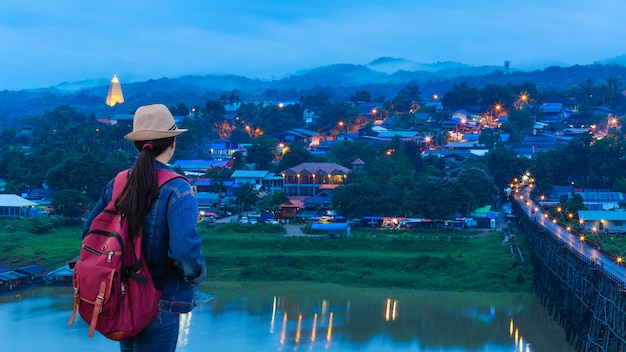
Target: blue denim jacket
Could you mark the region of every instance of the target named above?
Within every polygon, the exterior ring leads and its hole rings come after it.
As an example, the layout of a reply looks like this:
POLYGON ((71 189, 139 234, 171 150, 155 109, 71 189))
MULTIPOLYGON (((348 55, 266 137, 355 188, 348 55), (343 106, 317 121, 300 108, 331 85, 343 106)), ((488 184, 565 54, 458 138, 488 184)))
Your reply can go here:
MULTIPOLYGON (((199 235, 196 230, 198 208, 196 199, 188 181, 182 178, 175 178, 162 186, 159 191, 157 200, 153 203, 151 209, 147 215, 143 230, 143 252, 156 286, 160 288, 167 271, 167 280, 163 288, 163 294, 159 304, 159 310, 174 313, 185 313, 191 311, 195 306, 194 296, 197 285, 206 277, 206 268, 199 235)), ((104 189, 102 195, 89 216, 84 226, 82 236, 85 236, 93 219, 106 207, 112 196, 113 181, 110 181, 104 189)), ((172 171, 169 167, 157 161, 157 168, 172 171)))

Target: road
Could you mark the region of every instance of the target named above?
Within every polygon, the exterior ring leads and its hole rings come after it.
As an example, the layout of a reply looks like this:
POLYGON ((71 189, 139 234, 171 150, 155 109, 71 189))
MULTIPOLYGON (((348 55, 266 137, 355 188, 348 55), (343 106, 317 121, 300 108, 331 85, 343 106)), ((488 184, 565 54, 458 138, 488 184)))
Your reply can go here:
MULTIPOLYGON (((282 225, 286 230, 286 234, 284 235, 290 237, 295 236, 303 236, 304 234, 301 229, 302 225, 292 224, 284 224, 286 225, 282 225)), ((235 215, 223 217, 216 220, 216 223, 223 224, 230 223, 232 219, 238 220, 238 216, 236 213, 235 215)))
POLYGON ((553 223, 549 217, 546 217, 540 205, 536 204, 530 197, 530 189, 526 186, 515 197, 515 199, 530 218, 536 223, 543 227, 546 231, 563 243, 568 245, 572 251, 578 253, 599 265, 601 270, 615 277, 624 285, 626 285, 626 268, 596 249, 588 245, 573 234, 558 224, 553 223))

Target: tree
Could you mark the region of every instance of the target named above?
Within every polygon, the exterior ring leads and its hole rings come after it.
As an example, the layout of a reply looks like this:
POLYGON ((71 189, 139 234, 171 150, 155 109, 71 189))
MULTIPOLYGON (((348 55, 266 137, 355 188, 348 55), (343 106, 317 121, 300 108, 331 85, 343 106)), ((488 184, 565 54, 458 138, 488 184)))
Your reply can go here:
POLYGON ((484 157, 488 167, 489 173, 493 178, 498 191, 501 192, 507 187, 514 178, 527 172, 530 166, 529 159, 518 157, 516 152, 512 149, 507 147, 490 150, 484 157))
POLYGON ((254 185, 248 182, 245 183, 237 189, 236 189, 234 193, 241 207, 242 211, 248 209, 257 202, 258 198, 257 197, 257 193, 254 188, 254 185))
POLYGON ((247 163, 253 163, 256 170, 263 169, 269 170, 271 162, 275 159, 275 141, 269 136, 264 135, 260 137, 255 139, 253 143, 248 149, 246 159, 247 163))
POLYGON ((333 161, 341 165, 348 166, 354 161, 359 158, 367 164, 373 161, 375 157, 375 150, 370 144, 362 140, 358 140, 353 142, 343 141, 341 143, 334 145, 331 149, 328 157, 333 161))
POLYGON ((71 218, 79 217, 87 211, 88 199, 81 191, 74 189, 67 189, 57 193, 53 196, 52 205, 54 208, 56 213, 71 218))
POLYGON ((462 168, 454 173, 457 179, 462 185, 463 189, 461 195, 461 203, 465 204, 464 215, 475 209, 481 206, 493 204, 497 197, 498 191, 492 177, 483 169, 476 167, 470 167, 468 168, 462 168))
POLYGON ((396 113, 407 113, 412 112, 414 105, 420 101, 421 91, 417 85, 408 85, 398 92, 396 96, 392 101, 393 106, 396 113))
POLYGON ((355 104, 360 103, 358 102, 370 103, 372 99, 371 92, 367 90, 357 90, 354 94, 350 96, 350 100, 355 104))
POLYGON ((377 182, 365 176, 357 176, 350 174, 343 185, 339 186, 335 191, 332 198, 333 206, 336 210, 338 214, 348 217, 353 217, 358 218, 367 215, 383 215, 382 211, 377 208, 381 201, 382 189, 377 182))
POLYGON ((445 93, 442 100, 442 104, 445 106, 473 105, 477 105, 480 101, 481 96, 478 88, 473 87, 469 87, 467 82, 462 82, 460 85, 454 84, 452 90, 445 93))
POLYGON ((288 195, 283 191, 273 192, 271 195, 266 196, 256 202, 258 210, 262 213, 267 213, 269 212, 274 213, 280 210, 280 205, 288 201, 288 195))
POLYGON ((313 155, 299 143, 291 143, 288 150, 283 156, 275 169, 279 171, 285 170, 305 162, 311 162, 315 161, 313 155))
POLYGON ((241 151, 237 151, 233 153, 232 158, 232 170, 244 170, 246 167, 245 157, 241 151))

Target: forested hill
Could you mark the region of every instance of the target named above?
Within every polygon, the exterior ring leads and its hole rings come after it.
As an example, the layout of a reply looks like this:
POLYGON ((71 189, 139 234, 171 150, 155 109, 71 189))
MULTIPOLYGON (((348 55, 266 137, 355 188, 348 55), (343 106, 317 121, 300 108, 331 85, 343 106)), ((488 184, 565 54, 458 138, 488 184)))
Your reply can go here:
POLYGON ((390 73, 375 70, 365 65, 337 64, 310 70, 279 79, 269 80, 254 79, 232 75, 187 76, 176 78, 163 78, 131 83, 121 81, 126 103, 111 108, 104 104, 108 89, 108 80, 99 79, 82 90, 80 82, 62 84, 46 89, 14 91, 0 91, 0 128, 10 126, 20 117, 38 115, 59 105, 68 105, 74 107, 80 112, 102 118, 132 111, 139 105, 158 102, 168 105, 175 105, 181 102, 190 107, 202 105, 209 99, 217 100, 235 90, 240 100, 254 99, 285 100, 298 101, 303 95, 314 94, 322 87, 332 100, 347 100, 357 90, 369 90, 373 96, 388 100, 394 97, 398 91, 408 84, 418 84, 424 98, 436 93, 440 95, 450 90, 455 83, 467 82, 470 87, 482 88, 487 84, 505 85, 509 83, 513 84, 534 83, 539 91, 561 91, 590 82, 601 85, 611 78, 617 78, 622 85, 626 83, 626 66, 593 64, 595 65, 563 67, 554 67, 529 72, 512 70, 509 74, 504 74, 504 68, 492 66, 473 67, 458 65, 449 65, 437 70, 423 70, 413 71, 401 70, 390 73))

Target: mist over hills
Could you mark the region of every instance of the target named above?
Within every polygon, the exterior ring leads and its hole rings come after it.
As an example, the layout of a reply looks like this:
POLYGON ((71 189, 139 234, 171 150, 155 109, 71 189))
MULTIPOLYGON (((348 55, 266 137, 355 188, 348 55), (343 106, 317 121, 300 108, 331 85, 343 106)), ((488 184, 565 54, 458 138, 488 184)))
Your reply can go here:
POLYGON ((229 94, 235 89, 241 101, 268 99, 267 90, 273 90, 275 99, 297 101, 304 95, 317 93, 320 89, 330 95, 332 100, 346 100, 357 90, 369 90, 373 97, 383 97, 388 100, 393 98, 399 90, 408 84, 419 85, 423 98, 436 93, 442 95, 455 85, 464 82, 473 87, 481 88, 488 84, 513 84, 534 83, 540 91, 565 90, 590 80, 596 84, 603 84, 612 76, 626 84, 626 54, 618 57, 601 60, 589 65, 578 65, 567 67, 551 66, 541 70, 525 71, 516 69, 513 62, 507 74, 504 64, 500 66, 472 66, 457 62, 441 62, 425 64, 399 58, 383 57, 364 65, 352 64, 336 64, 314 68, 274 80, 255 79, 234 75, 196 75, 173 78, 162 78, 133 82, 130 75, 118 75, 126 102, 112 107, 104 105, 110 78, 91 78, 78 82, 63 82, 55 87, 15 91, 0 91, 0 128, 13 123, 16 118, 37 115, 61 105, 69 105, 86 114, 94 114, 97 119, 130 112, 144 104, 159 102, 168 105, 183 103, 190 107, 202 105, 209 99, 218 100, 221 95, 229 94))

